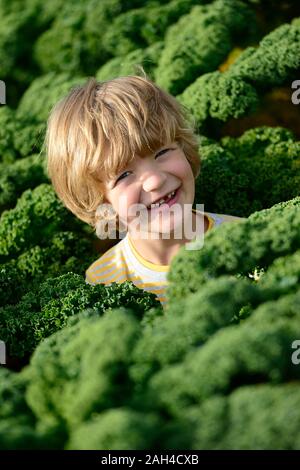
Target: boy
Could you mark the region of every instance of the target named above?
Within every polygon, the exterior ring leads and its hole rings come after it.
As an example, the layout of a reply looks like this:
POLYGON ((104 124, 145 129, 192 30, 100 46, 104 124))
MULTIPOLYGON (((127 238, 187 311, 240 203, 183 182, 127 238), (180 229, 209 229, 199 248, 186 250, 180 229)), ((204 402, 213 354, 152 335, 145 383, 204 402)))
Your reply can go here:
POLYGON ((66 206, 77 216, 94 227, 101 239, 104 227, 108 224, 111 230, 118 223, 119 231, 122 224, 126 236, 91 265, 86 272, 86 282, 92 284, 131 281, 138 287, 156 294, 164 306, 165 300, 166 278, 170 263, 179 248, 221 223, 239 219, 231 216, 211 214, 192 210, 195 192, 195 178, 199 175, 200 165, 197 139, 185 116, 183 109, 177 101, 146 78, 137 76, 127 76, 100 83, 91 78, 86 84, 71 91, 68 96, 57 104, 49 117, 46 141, 48 161, 48 172, 57 193, 66 206))

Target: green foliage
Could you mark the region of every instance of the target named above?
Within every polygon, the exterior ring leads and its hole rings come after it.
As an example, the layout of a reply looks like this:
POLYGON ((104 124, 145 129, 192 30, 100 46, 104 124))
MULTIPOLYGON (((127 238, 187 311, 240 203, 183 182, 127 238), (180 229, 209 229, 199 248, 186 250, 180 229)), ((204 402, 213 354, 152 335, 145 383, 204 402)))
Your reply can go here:
POLYGON ((215 395, 222 394, 227 395, 236 388, 244 385, 265 383, 266 382, 276 384, 288 381, 300 379, 300 368, 292 364, 291 357, 291 345, 298 334, 300 309, 300 297, 299 292, 288 297, 283 297, 280 301, 268 302, 257 308, 248 319, 238 326, 233 326, 220 330, 207 341, 202 347, 191 349, 189 353, 180 364, 172 365, 154 375, 150 382, 149 402, 156 400, 158 406, 175 416, 180 415, 181 410, 189 406, 202 403, 207 399, 215 395))
POLYGON ((300 248, 300 236, 299 232, 300 216, 299 208, 300 198, 299 197, 290 201, 278 204, 269 209, 254 213, 247 219, 243 221, 225 224, 207 234, 204 245, 201 249, 197 249, 197 241, 194 245, 193 249, 187 250, 183 247, 174 258, 168 276, 169 284, 167 290, 168 307, 184 298, 190 293, 195 292, 209 280, 226 274, 247 276, 253 274, 254 270, 268 268, 276 258, 289 255, 300 248))
POLYGON ((44 73, 50 72, 74 72, 78 73, 82 72, 81 62, 85 55, 89 52, 85 46, 85 37, 83 28, 86 12, 86 3, 81 2, 73 5, 71 11, 68 4, 62 8, 61 15, 57 16, 50 29, 46 30, 38 39, 35 45, 34 52, 35 59, 44 73))
MULTIPOLYGON (((194 0, 174 0, 165 4, 152 2, 144 7, 130 10, 117 16, 104 34, 103 43, 105 49, 114 56, 123 56, 133 51, 138 48, 144 48, 155 43, 163 39, 167 30, 170 25, 178 20, 180 16, 189 12, 194 3, 194 0)), ((199 1, 196 3, 208 3, 204 1, 199 1)))
POLYGON ((201 171, 196 183, 196 190, 195 203, 205 203, 205 211, 219 213, 228 213, 233 215, 245 217, 252 213, 272 206, 277 203, 294 198, 299 194, 300 180, 300 149, 299 142, 295 142, 293 135, 290 131, 280 128, 271 128, 264 127, 247 130, 240 138, 225 137, 218 142, 202 137, 200 146, 201 164, 201 171))
POLYGON ((17 200, 26 189, 33 189, 37 186, 43 183, 47 183, 49 181, 44 166, 44 157, 40 155, 31 155, 31 156, 18 160, 10 164, 0 163, 0 215, 3 210, 11 209, 16 204, 17 200))
MULTIPOLYGON (((185 419, 193 430, 191 449, 200 450, 205 449, 218 450, 262 450, 299 449, 299 386, 296 382, 277 386, 265 384, 241 387, 228 396, 219 396, 208 399, 200 407, 194 406, 185 409, 185 419)), ((166 447, 173 448, 172 437, 166 447)))
POLYGON ((34 8, 20 8, 20 4, 17 11, 12 10, 9 12, 5 9, 4 2, 1 2, 0 7, 1 22, 0 41, 1 63, 1 78, 6 79, 10 77, 15 79, 22 75, 20 64, 24 61, 24 56, 28 55, 31 50, 32 42, 35 38, 35 31, 32 27, 36 12, 34 8))
POLYGON ((98 71, 96 76, 97 80, 102 81, 122 76, 139 74, 139 70, 138 66, 142 66, 148 76, 151 76, 157 64, 163 48, 163 42, 158 42, 144 49, 137 49, 122 57, 117 57, 113 58, 104 64, 98 71))
MULTIPOLYGON (((100 284, 93 286, 88 285, 81 275, 69 272, 56 278, 49 278, 40 284, 36 281, 32 290, 27 292, 15 305, 6 305, 0 308, 0 319, 1 339, 6 343, 10 356, 22 358, 28 358, 40 342, 55 332, 65 327, 69 317, 73 316, 85 309, 92 308, 96 315, 101 315, 108 309, 123 307, 132 308, 136 316, 140 317, 149 309, 160 305, 154 294, 148 293, 138 288, 128 281, 124 283, 107 286, 100 284)), ((16 278, 16 271, 5 270, 1 275, 9 286, 12 286, 4 277, 7 273, 16 278)), ((39 275, 36 280, 43 281, 39 275)), ((25 273, 21 265, 20 272, 25 273)), ((24 281, 19 290, 24 286, 24 281)))
POLYGON ((290 24, 286 24, 282 25, 270 33, 261 40, 258 48, 251 47, 245 50, 238 58, 231 68, 231 72, 249 83, 253 84, 256 88, 261 89, 269 88, 271 86, 280 85, 292 79, 294 72, 300 68, 300 59, 298 54, 300 43, 300 26, 299 22, 294 21, 290 24))
POLYGON ((231 67, 223 73, 215 72, 203 75, 183 91, 179 99, 192 112, 196 119, 200 130, 207 132, 212 132, 214 120, 226 121, 230 118, 237 118, 249 114, 258 107, 259 94, 273 86, 287 84, 300 66, 300 59, 298 54, 300 37, 300 23, 294 20, 292 23, 281 26, 264 37, 257 48, 251 47, 246 49, 231 67))
POLYGON ((17 154, 16 150, 14 146, 14 135, 16 128, 14 117, 14 111, 7 106, 5 106, 0 108, 0 162, 6 164, 12 163, 15 159, 17 154))
POLYGON ((217 66, 223 62, 233 46, 234 38, 242 33, 246 36, 253 33, 253 28, 255 24, 255 18, 251 9, 241 2, 233 0, 218 0, 207 6, 195 6, 188 15, 182 16, 178 22, 168 30, 165 40, 165 47, 155 73, 157 83, 172 94, 179 94, 200 75, 215 70, 217 66))
POLYGON ((33 416, 25 402, 24 398, 24 394, 26 387, 26 382, 23 377, 19 374, 14 373, 2 367, 0 369, 0 374, 1 378, 0 383, 0 403, 1 401, 0 414, 1 420, 14 414, 21 419, 27 420, 28 423, 32 424, 32 420, 33 416))
POLYGON ((0 368, 0 450, 35 449, 49 449, 57 447, 65 439, 63 429, 56 427, 55 430, 41 424, 37 425, 35 416, 25 400, 25 394, 27 381, 23 375, 11 372, 6 369, 0 368))
POLYGON ((78 230, 81 225, 70 213, 57 198, 52 187, 48 184, 41 184, 33 190, 26 190, 18 200, 15 208, 3 212, 0 219, 0 258, 1 262, 5 262, 24 251, 29 249, 36 245, 45 246, 49 245, 49 237, 55 236, 55 232, 69 230, 78 230))
MULTIPOLYGON (((25 6, 28 8, 35 8, 37 13, 35 19, 35 23, 38 27, 43 29, 49 27, 55 18, 61 14, 62 7, 68 5, 68 8, 71 9, 77 0, 53 0, 50 2, 46 2, 43 0, 26 0, 25 6)), ((24 0, 14 0, 10 3, 20 3, 20 2, 24 4, 24 0)), ((18 4, 18 10, 20 7, 18 4)))
POLYGON ((81 77, 74 77, 67 73, 58 74, 51 72, 35 79, 20 100, 17 112, 16 118, 24 121, 38 123, 45 122, 53 106, 69 92, 74 87, 82 84, 85 80, 81 77))
MULTIPOLYGON (((190 301, 181 313, 185 320, 178 323, 183 343, 187 340, 184 354, 177 354, 175 345, 172 356, 163 360, 161 370, 151 370, 148 383, 142 382, 140 378, 132 375, 133 368, 143 360, 138 353, 162 357, 172 349, 164 345, 174 332, 174 326, 179 318, 179 307, 176 320, 165 314, 153 327, 154 347, 146 338, 150 338, 148 326, 140 324, 132 311, 123 308, 110 310, 100 317, 90 309, 72 317, 65 328, 48 338, 37 347, 30 364, 20 375, 26 382, 26 404, 35 416, 38 428, 41 424, 55 436, 65 433, 60 439, 60 445, 68 449, 128 449, 132 448, 247 449, 281 448, 296 449, 299 442, 298 413, 291 420, 292 434, 286 432, 283 424, 289 422, 288 416, 299 401, 299 367, 291 363, 291 345, 298 332, 300 305, 300 292, 281 297, 280 300, 266 302, 266 298, 254 296, 262 287, 251 285, 250 281, 225 278, 209 282, 202 293, 194 303, 190 301), (239 324, 230 321, 230 306, 233 310, 249 300, 252 305, 252 313, 239 324), (197 337, 191 326, 199 323, 198 341, 189 342, 187 325, 190 321, 190 335, 197 337), (156 341, 161 331, 166 341, 156 341), (227 322, 222 320, 222 312, 228 313, 227 322), (246 420, 248 424, 245 430, 241 429, 246 420), (164 347, 160 353, 154 349, 164 347), (200 312, 197 320, 196 311, 200 312)), ((57 296, 62 295, 58 287, 57 296)), ((74 277, 71 282, 78 282, 74 277)))
MULTIPOLYGON (((95 252, 92 236, 83 230, 83 224, 76 219, 72 215, 57 198, 52 187, 47 184, 42 184, 34 189, 25 191, 19 199, 15 208, 3 212, 0 219, 0 239, 1 283, 0 290, 3 295, 1 305, 17 303, 23 294, 33 289, 46 279, 61 274, 71 271, 82 275, 95 258, 95 252)), ((21 159, 13 165, 17 166, 22 163, 21 159)))
POLYGON ((27 400, 37 416, 50 424, 63 422, 67 423, 68 427, 76 426, 90 419, 95 413, 99 413, 107 409, 126 405, 130 397, 132 385, 127 373, 127 367, 131 359, 131 352, 139 331, 139 323, 130 312, 123 309, 107 312, 100 318, 91 318, 82 320, 78 323, 59 332, 47 339, 36 349, 27 372, 30 384, 27 390, 27 400))
POLYGON ((193 0, 173 0, 163 5, 153 5, 144 9, 145 16, 144 19, 144 23, 141 28, 140 34, 148 44, 152 44, 164 38, 169 26, 178 21, 181 16, 187 14, 195 4, 202 4, 209 3, 209 0, 197 0, 196 2, 193 0))
POLYGON ((105 50, 109 52, 113 56, 123 56, 138 48, 145 48, 147 45, 145 41, 139 34, 139 32, 144 22, 144 12, 138 8, 134 10, 131 10, 116 17, 103 36, 102 42, 105 50))
POLYGON ((0 307, 3 307, 8 304, 12 304, 16 302, 25 294, 27 287, 26 277, 16 267, 15 263, 6 263, 0 265, 0 307))
POLYGON ((89 0, 85 2, 75 2, 63 4, 62 11, 56 17, 51 27, 41 34, 36 42, 34 50, 35 59, 41 68, 43 72, 69 72, 77 74, 93 74, 99 65, 104 63, 108 60, 110 56, 103 45, 103 35, 111 22, 114 18, 119 16, 123 11, 142 3, 138 0, 134 2, 126 2, 119 0, 103 0, 100 2, 96 0, 89 0))
MULTIPOLYGON (((299 416, 300 368, 292 362, 293 344, 299 333, 300 289, 299 143, 288 129, 264 127, 255 128, 251 125, 272 125, 261 111, 269 96, 286 96, 299 70, 300 18, 292 20, 291 3, 236 0, 151 0, 53 0, 0 0, 1 29, 0 33, 1 77, 7 84, 7 103, 0 110, 0 339, 5 342, 8 355, 7 366, 18 370, 30 361, 18 374, 0 367, 0 449, 256 449, 300 449, 299 416), (49 110, 74 87, 87 81, 85 77, 97 75, 98 81, 138 73, 141 65, 156 82, 177 97, 195 119, 201 134, 201 172, 196 185, 196 202, 204 203, 206 211, 246 216, 250 218, 208 231, 203 248, 195 242, 190 250, 181 249, 172 262, 167 295, 167 307, 164 311, 155 296, 138 288, 130 282, 89 285, 82 275, 95 258, 94 247, 102 244, 57 199, 44 171, 43 143, 49 110), (257 110, 256 115, 241 119, 257 110)), ((286 123, 287 102, 278 124, 298 130, 297 122, 286 123)))
MULTIPOLYGON (((152 324, 144 329, 142 336, 134 351, 134 364, 131 369, 132 378, 139 384, 138 390, 141 391, 140 384, 162 369, 162 377, 168 365, 186 361, 190 365, 190 355, 192 351, 201 351, 205 344, 215 338, 215 345, 219 340, 218 333, 223 334, 228 327, 230 332, 228 343, 224 344, 224 350, 228 351, 228 344, 234 344, 232 338, 241 333, 241 329, 234 326, 240 324, 249 325, 248 317, 252 318, 267 330, 268 325, 278 319, 283 318, 284 322, 298 318, 299 300, 298 288, 300 277, 299 252, 277 261, 254 285, 249 279, 235 279, 230 276, 219 277, 206 283, 197 293, 191 294, 183 301, 171 304, 166 315, 156 318, 152 324), (287 273, 287 267, 291 268, 291 276, 284 277, 287 273), (295 291, 297 296, 284 297, 287 293, 292 295, 295 291)), ((284 371, 288 368, 287 361, 284 365, 284 371)), ((262 339, 258 335, 258 343, 262 339)), ((286 354, 290 353, 289 347, 286 354)))
POLYGON ((20 101, 15 114, 15 129, 13 135, 13 140, 15 148, 20 155, 27 156, 42 150, 46 127, 46 122, 52 107, 70 91, 74 87, 82 84, 85 80, 81 77, 72 76, 66 73, 58 74, 51 72, 49 74, 41 76, 32 81, 31 85, 27 88, 20 101))
POLYGON ((57 276, 58 272, 60 275, 70 272, 76 273, 82 275, 94 259, 95 255, 91 246, 91 242, 76 232, 57 232, 48 241, 48 246, 44 247, 37 245, 23 252, 14 259, 1 265, 0 286, 0 291, 2 295, 1 304, 16 304, 25 293, 32 290, 47 278, 57 276))
POLYGON ((101 449, 120 450, 143 450, 150 447, 154 448, 155 444, 160 428, 160 419, 154 413, 148 414, 135 411, 129 408, 122 407, 120 408, 110 409, 98 414, 86 423, 80 425, 78 429, 74 429, 66 448, 72 450, 97 450, 101 449))
POLYGON ((189 109, 196 120, 200 130, 204 131, 208 133, 213 120, 221 121, 225 121, 232 117, 236 119, 252 112, 256 110, 259 100, 257 93, 254 87, 231 73, 223 73, 216 71, 200 76, 196 81, 186 88, 182 94, 177 98, 181 103, 189 109))
POLYGON ((238 280, 225 277, 208 282, 199 292, 188 296, 185 302, 174 304, 168 314, 154 318, 153 323, 145 328, 141 339, 138 343, 133 354, 135 362, 131 372, 134 378, 138 383, 144 380, 151 374, 169 364, 181 361, 190 349, 194 347, 200 347, 206 340, 220 329, 235 323, 240 314, 241 308, 246 305, 256 307, 264 298, 261 292, 247 280, 238 280))
POLYGON ((273 262, 266 272, 262 272, 258 280, 259 284, 262 288, 272 290, 275 296, 279 297, 290 292, 296 292, 298 288, 300 280, 300 250, 296 250, 293 254, 277 258, 273 262))

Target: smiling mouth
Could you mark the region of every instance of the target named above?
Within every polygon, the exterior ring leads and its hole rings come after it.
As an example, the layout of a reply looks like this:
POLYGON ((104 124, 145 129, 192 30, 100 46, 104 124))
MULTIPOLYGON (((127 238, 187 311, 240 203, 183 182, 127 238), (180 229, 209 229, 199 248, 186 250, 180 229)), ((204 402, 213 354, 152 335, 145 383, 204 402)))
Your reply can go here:
POLYGON ((156 209, 162 206, 162 205, 166 205, 170 206, 176 202, 179 191, 179 188, 177 188, 177 189, 168 194, 165 198, 163 198, 157 202, 155 203, 153 203, 147 206, 147 210, 150 211, 154 209, 156 209))

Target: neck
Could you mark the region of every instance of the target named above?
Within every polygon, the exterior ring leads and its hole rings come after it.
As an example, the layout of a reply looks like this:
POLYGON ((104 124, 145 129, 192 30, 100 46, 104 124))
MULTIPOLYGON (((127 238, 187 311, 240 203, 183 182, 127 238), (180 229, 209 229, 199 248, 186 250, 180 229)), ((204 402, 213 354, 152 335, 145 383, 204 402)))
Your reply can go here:
POLYGON ((153 264, 166 266, 170 265, 173 258, 182 246, 189 242, 197 236, 196 227, 197 227, 196 223, 198 222, 198 226, 200 227, 198 235, 200 235, 206 232, 208 228, 208 221, 204 214, 192 212, 192 224, 193 230, 189 237, 179 238, 181 239, 176 238, 162 239, 160 233, 160 238, 156 239, 151 239, 150 237, 147 239, 140 238, 134 233, 129 233, 130 239, 135 249, 142 257, 153 264))

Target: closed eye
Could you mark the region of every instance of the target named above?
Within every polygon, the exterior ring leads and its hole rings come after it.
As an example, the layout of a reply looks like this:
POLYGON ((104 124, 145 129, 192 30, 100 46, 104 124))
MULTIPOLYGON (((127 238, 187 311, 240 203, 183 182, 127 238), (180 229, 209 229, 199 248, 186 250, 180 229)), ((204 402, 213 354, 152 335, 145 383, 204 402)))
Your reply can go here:
POLYGON ((119 183, 117 182, 120 181, 122 179, 123 179, 128 175, 126 174, 131 172, 127 171, 123 173, 116 179, 115 184, 119 183))
POLYGON ((165 148, 167 149, 163 149, 158 152, 155 156, 155 157, 160 156, 171 150, 174 150, 170 148, 165 148))
MULTIPOLYGON (((168 152, 168 151, 175 150, 175 148, 167 148, 160 150, 157 154, 156 152, 155 158, 164 154, 168 152)), ((127 177, 127 173, 131 173, 128 171, 126 171, 123 173, 116 179, 115 184, 115 185, 121 180, 127 177)))

